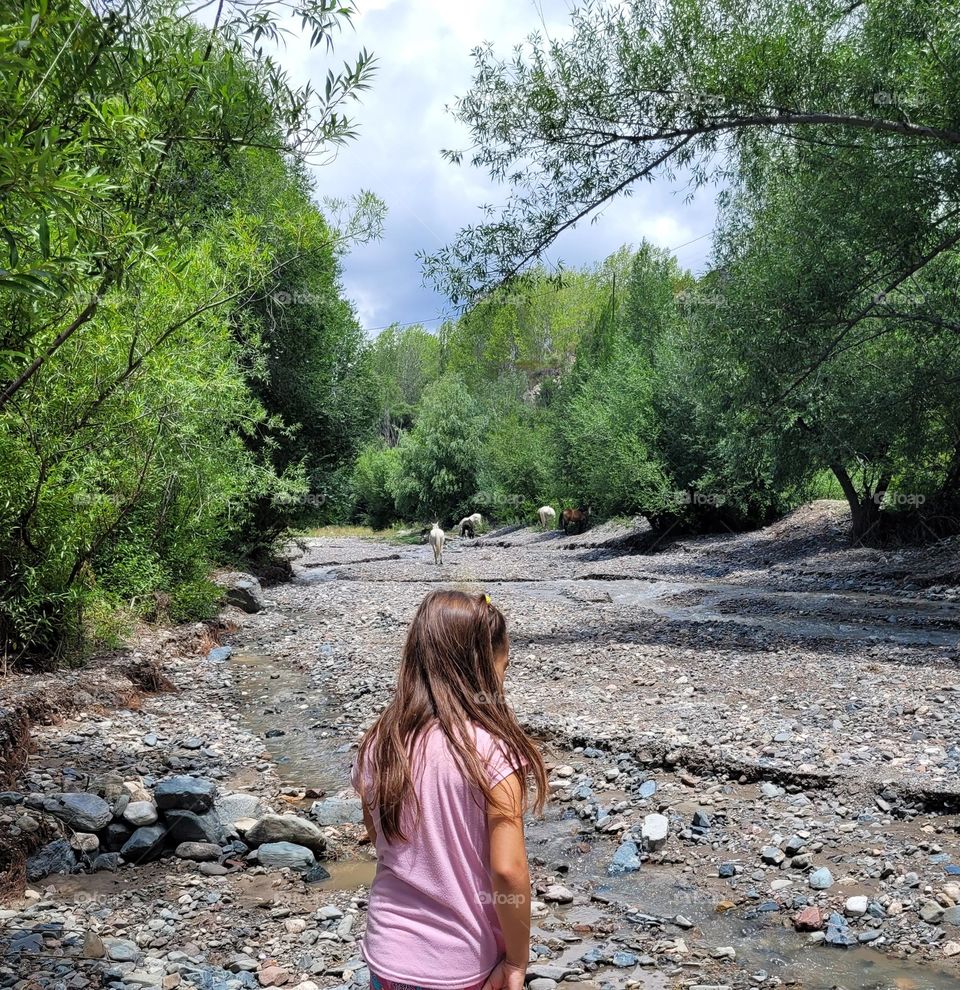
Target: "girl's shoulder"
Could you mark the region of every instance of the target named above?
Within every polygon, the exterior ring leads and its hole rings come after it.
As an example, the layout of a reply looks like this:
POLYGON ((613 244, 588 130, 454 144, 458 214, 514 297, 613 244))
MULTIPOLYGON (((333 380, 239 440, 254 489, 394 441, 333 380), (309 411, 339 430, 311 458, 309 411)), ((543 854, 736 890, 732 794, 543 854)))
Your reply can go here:
POLYGON ((517 772, 523 772, 525 765, 522 755, 511 751, 504 741, 499 737, 480 726, 474 724, 476 751, 487 767, 490 786, 494 787, 512 773, 517 772))

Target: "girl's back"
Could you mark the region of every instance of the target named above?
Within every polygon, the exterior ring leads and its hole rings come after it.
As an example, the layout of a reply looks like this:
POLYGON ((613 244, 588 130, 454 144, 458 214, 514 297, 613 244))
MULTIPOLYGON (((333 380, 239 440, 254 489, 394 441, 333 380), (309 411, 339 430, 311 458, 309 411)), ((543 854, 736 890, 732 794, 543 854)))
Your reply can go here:
MULTIPOLYGON (((483 794, 466 778, 444 733, 435 725, 425 731, 422 749, 418 746, 414 759, 414 786, 421 810, 418 823, 405 830, 410 838, 404 842, 387 842, 378 828, 376 842, 378 869, 370 896, 364 949, 368 963, 377 974, 397 982, 411 982, 415 974, 417 985, 441 988, 464 988, 484 980, 504 949, 490 879, 487 811, 483 794)), ((475 728, 476 748, 486 768, 491 789, 515 770, 493 736, 481 728, 475 728)), ((363 791, 363 781, 355 775, 354 786, 363 791)), ((376 825, 379 809, 370 808, 376 825)))

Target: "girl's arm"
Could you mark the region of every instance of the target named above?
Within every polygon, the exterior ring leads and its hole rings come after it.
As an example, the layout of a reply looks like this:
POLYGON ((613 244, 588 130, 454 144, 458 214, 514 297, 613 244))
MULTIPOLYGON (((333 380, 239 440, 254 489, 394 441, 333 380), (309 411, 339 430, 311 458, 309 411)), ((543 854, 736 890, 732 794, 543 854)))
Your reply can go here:
POLYGON ((490 990, 506 987, 510 990, 521 990, 529 956, 531 887, 525 847, 522 813, 523 783, 517 773, 512 773, 493 789, 494 802, 488 807, 488 822, 491 877, 495 908, 505 940, 505 958, 488 980, 490 990))

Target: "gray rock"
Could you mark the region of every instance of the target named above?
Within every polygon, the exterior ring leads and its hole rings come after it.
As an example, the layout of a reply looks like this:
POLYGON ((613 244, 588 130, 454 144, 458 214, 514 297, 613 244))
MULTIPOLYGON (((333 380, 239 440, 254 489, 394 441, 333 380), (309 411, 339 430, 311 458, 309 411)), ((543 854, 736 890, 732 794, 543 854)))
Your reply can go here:
POLYGON ((238 821, 244 819, 258 818, 261 813, 261 802, 258 796, 243 792, 232 792, 219 795, 215 802, 215 811, 222 822, 233 824, 238 821))
POLYGON ((156 807, 152 802, 144 801, 136 801, 128 803, 122 814, 123 819, 135 827, 148 826, 156 823, 158 819, 158 812, 156 807))
POLYGON ((214 843, 191 841, 180 842, 175 851, 175 855, 180 858, 198 861, 215 861, 220 859, 221 855, 220 846, 214 843))
POLYGON ((944 914, 944 908, 934 900, 927 900, 921 907, 919 913, 922 920, 929 924, 937 924, 942 918, 944 914))
POLYGON ((943 916, 942 923, 960 926, 960 906, 955 906, 945 910, 943 916))
POLYGON ((644 817, 641 833, 645 847, 650 851, 657 851, 665 845, 669 832, 669 821, 665 816, 658 814, 650 814, 644 817))
POLYGON ((43 802, 44 810, 58 818, 74 830, 84 832, 96 832, 105 827, 113 817, 111 806, 102 798, 94 794, 79 792, 75 793, 57 793, 49 795, 43 802))
POLYGON ((245 834, 246 841, 253 846, 269 843, 279 843, 284 842, 304 846, 316 853, 322 853, 325 849, 326 841, 319 827, 312 822, 295 815, 287 815, 267 814, 257 821, 245 834))
POLYGON ((180 809, 196 812, 204 812, 213 807, 215 796, 215 785, 208 780, 182 775, 160 781, 154 788, 154 796, 157 807, 161 810, 180 809))
POLYGON ((528 980, 541 979, 547 979, 557 982, 561 982, 569 976, 576 975, 579 971, 573 968, 557 964, 553 965, 547 964, 539 964, 535 963, 528 966, 526 975, 528 980))
POLYGON ((120 862, 120 852, 99 853, 94 860, 92 868, 96 872, 104 871, 115 872, 119 868, 120 862))
POLYGON ((76 852, 81 853, 88 854, 96 852, 99 848, 99 839, 97 835, 92 833, 76 832, 70 837, 70 845, 76 852))
POLYGON ((861 895, 848 897, 845 903, 844 913, 849 917, 856 918, 861 917, 866 914, 869 905, 869 901, 868 897, 861 895))
POLYGON ((641 784, 638 790, 639 797, 642 799, 648 799, 656 793, 657 787, 656 781, 648 780, 641 784))
POLYGON ((207 660, 213 662, 223 662, 229 659, 234 651, 231 646, 219 646, 210 650, 207 655, 207 660))
POLYGON ((541 977, 531 980, 528 984, 529 990, 554 990, 558 985, 556 980, 541 977))
POLYGON ((184 842, 205 842, 219 845, 225 838, 222 826, 214 813, 198 814, 192 811, 178 808, 169 810, 164 813, 164 822, 168 830, 171 843, 178 844, 184 842))
POLYGON ((119 851, 125 862, 136 864, 146 862, 158 857, 161 851, 167 834, 165 829, 158 825, 139 827, 119 851))
POLYGON ((551 884, 546 890, 542 896, 544 901, 564 904, 571 903, 574 898, 573 892, 564 886, 559 884, 551 884))
POLYGON ((285 867, 303 871, 307 870, 315 864, 315 858, 313 852, 307 847, 286 841, 278 841, 261 844, 257 850, 259 862, 264 866, 281 868, 285 867))
POLYGON ((784 860, 784 854, 777 846, 765 846, 761 851, 761 860, 769 865, 779 866, 784 860))
POLYGON ((140 952, 137 946, 134 942, 125 939, 109 937, 102 940, 107 955, 111 960, 119 962, 131 962, 135 961, 139 958, 140 952))
POLYGON ((264 606, 264 600, 262 588, 257 578, 250 574, 242 572, 228 572, 215 577, 215 583, 224 589, 227 602, 238 607, 248 613, 256 613, 262 610, 264 606))
POLYGON ((363 822, 362 809, 362 801, 358 798, 326 798, 313 802, 310 809, 312 815, 322 827, 350 823, 359 823, 363 822))
POLYGON ((59 874, 68 874, 72 872, 77 862, 76 855, 67 840, 59 839, 47 844, 27 860, 26 869, 27 879, 31 881, 37 881, 48 875, 59 874))

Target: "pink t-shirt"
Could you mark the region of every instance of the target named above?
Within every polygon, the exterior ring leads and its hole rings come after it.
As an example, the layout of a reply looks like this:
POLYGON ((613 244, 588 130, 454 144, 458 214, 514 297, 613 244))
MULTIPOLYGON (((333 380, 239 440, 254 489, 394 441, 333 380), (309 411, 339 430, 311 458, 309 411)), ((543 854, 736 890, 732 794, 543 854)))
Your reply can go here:
MULTIPOLYGON (((423 766, 413 768, 421 810, 418 826, 405 828, 409 840, 387 843, 378 829, 376 845, 378 862, 369 902, 366 933, 362 944, 363 956, 374 973, 390 980, 445 990, 469 987, 483 980, 503 955, 504 943, 493 901, 489 862, 489 841, 486 809, 482 793, 466 780, 441 729, 435 726, 426 731, 423 766)), ((483 729, 476 727, 477 751, 487 766, 491 788, 515 771, 495 738, 483 729)), ((354 767, 353 786, 361 792, 359 771, 354 767)))

